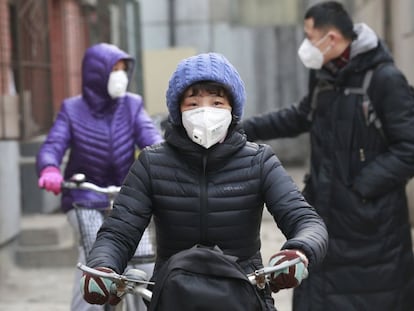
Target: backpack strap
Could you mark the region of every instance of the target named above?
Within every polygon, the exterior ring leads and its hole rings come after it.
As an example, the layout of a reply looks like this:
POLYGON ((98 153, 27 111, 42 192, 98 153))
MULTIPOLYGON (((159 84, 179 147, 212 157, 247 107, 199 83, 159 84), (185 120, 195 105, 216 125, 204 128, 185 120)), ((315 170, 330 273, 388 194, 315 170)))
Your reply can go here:
MULTIPOLYGON (((348 87, 343 90, 345 95, 355 94, 363 96, 362 108, 365 121, 367 126, 373 124, 385 141, 387 142, 386 136, 384 132, 382 123, 375 110, 371 100, 368 95, 368 90, 371 84, 372 79, 375 71, 387 64, 385 63, 380 63, 375 67, 371 69, 366 71, 361 87, 348 87)), ((310 104, 310 110, 307 117, 308 121, 312 121, 314 113, 317 107, 317 98, 320 92, 334 89, 334 85, 324 80, 320 80, 314 88, 310 104)))
MULTIPOLYGON (((354 94, 361 95, 363 96, 363 100, 362 107, 367 127, 369 125, 373 122, 373 116, 369 114, 370 111, 372 106, 371 101, 368 95, 368 89, 370 85, 374 71, 374 69, 369 69, 365 74, 364 79, 362 85, 363 86, 358 88, 356 87, 349 87, 344 89, 344 93, 345 95, 354 94)), ((375 118, 376 116, 375 111, 372 112, 375 114, 375 118)), ((381 126, 382 128, 382 124, 378 124, 381 126)))
POLYGON ((375 71, 386 64, 381 62, 380 64, 373 68, 374 69, 367 70, 364 76, 363 82, 360 88, 353 87, 345 88, 344 93, 345 95, 354 94, 362 95, 363 97, 362 107, 363 113, 365 120, 366 126, 373 124, 380 134, 385 141, 388 141, 384 132, 382 123, 376 112, 373 104, 368 94, 368 90, 371 84, 372 79, 375 71))
POLYGON ((320 80, 316 85, 313 90, 313 91, 310 104, 310 110, 307 116, 307 121, 311 121, 313 120, 313 116, 318 104, 317 102, 317 98, 320 92, 331 90, 335 89, 333 84, 329 82, 324 80, 320 80))

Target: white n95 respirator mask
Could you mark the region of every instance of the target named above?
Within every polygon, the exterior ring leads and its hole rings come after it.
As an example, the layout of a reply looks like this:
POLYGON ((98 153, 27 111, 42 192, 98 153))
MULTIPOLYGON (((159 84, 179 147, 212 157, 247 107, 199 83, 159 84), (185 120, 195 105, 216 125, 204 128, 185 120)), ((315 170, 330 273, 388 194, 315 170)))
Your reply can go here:
POLYGON ((187 134, 191 140, 207 149, 213 145, 224 140, 232 120, 232 116, 230 110, 226 109, 210 107, 202 107, 193 109, 182 112, 182 122, 187 134))
POLYGON ((126 92, 128 84, 128 77, 126 71, 122 70, 117 70, 110 73, 108 81, 107 90, 109 94, 113 99, 124 96, 126 92))
POLYGON ((318 70, 322 68, 324 60, 324 55, 331 47, 329 45, 325 51, 320 51, 318 47, 327 37, 326 35, 316 43, 312 44, 309 39, 305 38, 302 43, 298 50, 298 55, 304 66, 310 69, 314 69, 318 70))

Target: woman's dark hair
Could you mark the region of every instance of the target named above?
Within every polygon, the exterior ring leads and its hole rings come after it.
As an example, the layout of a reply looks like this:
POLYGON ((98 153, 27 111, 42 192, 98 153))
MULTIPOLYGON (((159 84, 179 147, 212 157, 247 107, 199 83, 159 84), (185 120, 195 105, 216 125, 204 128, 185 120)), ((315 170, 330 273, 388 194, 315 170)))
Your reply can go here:
POLYGON ((352 19, 342 5, 342 4, 335 1, 329 1, 323 2, 310 7, 306 12, 304 18, 307 19, 312 18, 314 21, 314 28, 321 29, 332 27, 338 29, 345 38, 352 40, 356 39, 357 35, 353 29, 354 27, 352 19))
POLYGON ((222 97, 226 96, 229 101, 230 105, 233 106, 233 99, 232 94, 228 88, 224 85, 220 83, 218 83, 214 81, 198 81, 188 87, 188 89, 182 94, 179 102, 182 102, 182 97, 183 99, 184 94, 187 90, 191 90, 191 96, 195 96, 199 94, 203 91, 208 92, 206 93, 217 95, 222 97))

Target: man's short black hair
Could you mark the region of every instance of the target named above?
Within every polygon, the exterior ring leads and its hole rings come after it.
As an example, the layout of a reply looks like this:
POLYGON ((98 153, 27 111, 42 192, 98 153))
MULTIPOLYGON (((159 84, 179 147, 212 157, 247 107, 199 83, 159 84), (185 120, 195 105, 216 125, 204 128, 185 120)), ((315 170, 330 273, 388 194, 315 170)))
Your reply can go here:
POLYGON ((353 29, 354 25, 352 20, 348 13, 344 8, 341 3, 334 1, 328 1, 326 2, 322 2, 310 7, 306 12, 304 18, 307 19, 312 18, 314 21, 314 28, 323 29, 329 27, 334 27, 341 32, 342 35, 347 39, 352 40, 356 39, 357 35, 353 29))

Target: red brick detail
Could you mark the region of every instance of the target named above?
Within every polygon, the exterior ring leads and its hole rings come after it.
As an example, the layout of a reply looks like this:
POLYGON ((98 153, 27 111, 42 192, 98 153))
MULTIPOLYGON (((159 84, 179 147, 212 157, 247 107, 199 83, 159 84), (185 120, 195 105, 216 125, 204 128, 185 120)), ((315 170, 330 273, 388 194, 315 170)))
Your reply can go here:
POLYGON ((11 70, 11 38, 9 20, 9 15, 8 0, 0 0, 0 94, 10 94, 10 89, 13 88, 12 82, 10 78, 11 70))
POLYGON ((84 17, 78 0, 55 0, 51 2, 49 10, 50 14, 50 45, 52 68, 53 102, 55 112, 57 112, 63 99, 67 97, 79 94, 81 91, 81 64, 84 52, 86 48, 86 28, 85 15, 84 17))

